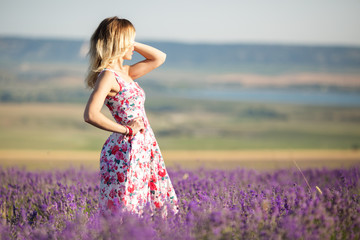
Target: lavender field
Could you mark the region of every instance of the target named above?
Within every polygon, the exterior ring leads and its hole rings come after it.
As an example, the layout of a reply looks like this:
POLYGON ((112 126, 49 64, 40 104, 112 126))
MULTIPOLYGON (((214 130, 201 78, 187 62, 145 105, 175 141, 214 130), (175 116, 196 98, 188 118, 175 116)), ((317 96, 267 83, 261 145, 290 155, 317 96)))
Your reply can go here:
POLYGON ((298 169, 280 169, 272 171, 259 171, 247 169, 221 170, 212 170, 201 168, 194 170, 184 170, 179 167, 175 169, 167 168, 180 202, 180 212, 176 215, 169 214, 165 220, 158 214, 146 214, 141 218, 126 212, 119 212, 109 216, 99 215, 97 210, 99 187, 98 172, 82 169, 74 169, 36 172, 18 168, 0 168, 1 189, 0 194, 0 239, 360 239, 360 166, 344 169, 304 169, 303 173, 309 183, 310 189, 298 169))

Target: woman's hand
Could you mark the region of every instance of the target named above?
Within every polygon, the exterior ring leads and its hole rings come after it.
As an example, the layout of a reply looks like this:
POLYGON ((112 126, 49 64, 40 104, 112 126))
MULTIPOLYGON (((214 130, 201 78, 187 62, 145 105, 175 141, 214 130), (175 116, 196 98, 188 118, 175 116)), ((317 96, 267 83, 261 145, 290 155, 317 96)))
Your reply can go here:
POLYGON ((144 75, 163 64, 164 63, 166 58, 166 54, 163 52, 155 48, 145 44, 137 42, 134 42, 134 50, 146 58, 145 60, 141 61, 130 66, 129 67, 128 74, 132 79, 136 79, 144 75))
POLYGON ((142 134, 144 130, 145 129, 143 119, 142 117, 138 117, 134 119, 129 123, 129 125, 128 126, 132 128, 133 132, 133 135, 137 134, 140 131, 142 134))

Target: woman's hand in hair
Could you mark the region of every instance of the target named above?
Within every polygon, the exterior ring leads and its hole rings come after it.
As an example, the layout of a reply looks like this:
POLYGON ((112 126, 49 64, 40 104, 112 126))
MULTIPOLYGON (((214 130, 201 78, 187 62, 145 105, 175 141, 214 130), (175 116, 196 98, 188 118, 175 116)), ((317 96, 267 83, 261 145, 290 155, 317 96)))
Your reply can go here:
POLYGON ((164 63, 166 59, 166 54, 163 52, 155 48, 148 45, 137 42, 134 42, 134 50, 147 59, 144 60, 134 64, 129 67, 128 74, 132 79, 136 79, 144 75, 158 67, 164 63))

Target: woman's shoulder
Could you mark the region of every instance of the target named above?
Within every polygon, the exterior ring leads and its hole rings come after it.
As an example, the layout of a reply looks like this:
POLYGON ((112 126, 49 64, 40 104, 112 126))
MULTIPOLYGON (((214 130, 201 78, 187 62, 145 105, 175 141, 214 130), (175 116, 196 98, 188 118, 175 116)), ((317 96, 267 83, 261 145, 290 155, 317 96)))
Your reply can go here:
POLYGON ((109 69, 104 68, 98 75, 98 79, 102 79, 105 78, 107 79, 116 77, 115 76, 115 72, 109 69))
POLYGON ((110 85, 114 85, 114 80, 115 78, 115 83, 116 81, 117 83, 115 73, 111 71, 106 71, 109 69, 104 69, 98 74, 97 81, 99 83, 108 84, 110 85))

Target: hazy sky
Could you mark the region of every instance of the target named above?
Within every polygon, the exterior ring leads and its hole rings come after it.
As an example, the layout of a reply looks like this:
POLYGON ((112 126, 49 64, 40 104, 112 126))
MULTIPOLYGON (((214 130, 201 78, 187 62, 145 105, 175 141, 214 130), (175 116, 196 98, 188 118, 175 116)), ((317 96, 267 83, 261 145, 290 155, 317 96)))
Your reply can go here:
POLYGON ((101 1, 85 0, 0 0, 0 35, 9 35, 39 37, 56 37, 88 40, 102 19, 111 16, 117 16, 126 18, 133 22, 137 31, 137 40, 165 40, 188 42, 210 42, 221 43, 232 42, 265 43, 311 44, 322 45, 351 45, 360 46, 360 0, 221 0, 183 0, 179 1, 171 0, 149 0, 137 1, 105 0, 101 1))

